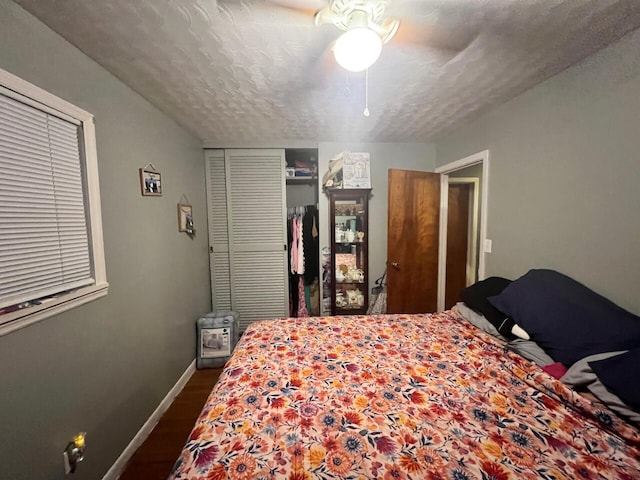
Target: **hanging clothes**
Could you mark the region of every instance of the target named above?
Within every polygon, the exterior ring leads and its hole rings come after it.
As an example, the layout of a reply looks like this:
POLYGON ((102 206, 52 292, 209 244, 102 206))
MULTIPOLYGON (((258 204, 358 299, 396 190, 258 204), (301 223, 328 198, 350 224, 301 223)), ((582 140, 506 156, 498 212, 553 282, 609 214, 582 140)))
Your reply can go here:
POLYGON ((315 279, 319 278, 319 233, 317 228, 318 216, 318 209, 314 206, 307 206, 305 214, 302 220, 303 226, 303 233, 305 241, 304 246, 306 254, 305 257, 305 268, 304 272, 305 280, 305 285, 311 285, 315 279))
POLYGON ((296 224, 298 235, 297 239, 298 243, 297 247, 298 251, 296 269, 296 273, 300 275, 304 274, 305 270, 304 240, 303 225, 303 218, 297 217, 296 224))
POLYGON ((319 271, 319 253, 318 210, 316 206, 307 206, 305 207, 292 207, 287 209, 287 237, 290 253, 288 257, 289 269, 289 314, 294 317, 309 316, 311 311, 320 311, 311 304, 311 291, 310 287, 313 283, 318 281, 319 271))
POLYGON ((305 269, 304 241, 303 222, 305 207, 296 207, 293 209, 288 209, 288 228, 291 232, 290 253, 290 269, 291 273, 302 275, 304 273, 305 269))
POLYGON ((290 221, 291 225, 290 227, 292 234, 292 238, 290 246, 290 270, 292 274, 296 274, 298 265, 298 254, 299 256, 298 247, 299 243, 298 239, 299 231, 297 224, 297 217, 294 216, 290 221))

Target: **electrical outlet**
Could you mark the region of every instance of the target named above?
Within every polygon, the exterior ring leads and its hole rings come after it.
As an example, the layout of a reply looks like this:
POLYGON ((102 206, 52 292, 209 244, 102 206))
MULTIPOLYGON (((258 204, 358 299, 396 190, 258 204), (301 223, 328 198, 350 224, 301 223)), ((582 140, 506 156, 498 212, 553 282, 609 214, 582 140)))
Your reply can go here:
POLYGON ((84 456, 85 440, 86 432, 81 432, 73 436, 72 440, 67 445, 63 453, 63 458, 65 469, 65 475, 76 472, 75 471, 77 464, 83 460, 84 456))
POLYGON ((72 473, 72 469, 70 464, 68 455, 66 451, 64 452, 63 453, 64 464, 65 470, 65 475, 70 475, 68 474, 72 473))

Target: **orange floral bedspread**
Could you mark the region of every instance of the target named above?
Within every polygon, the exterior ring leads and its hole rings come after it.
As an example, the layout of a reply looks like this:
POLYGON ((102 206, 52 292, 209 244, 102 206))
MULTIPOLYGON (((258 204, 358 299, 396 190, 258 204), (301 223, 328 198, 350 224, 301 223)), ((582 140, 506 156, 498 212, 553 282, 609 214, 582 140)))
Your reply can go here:
POLYGON ((601 410, 518 355, 508 352, 484 333, 449 312, 431 315, 394 315, 279 319, 254 323, 243 336, 209 398, 175 466, 171 479, 217 480, 282 479, 411 479, 456 480, 587 479, 628 480, 640 478, 640 432, 606 411, 601 410))

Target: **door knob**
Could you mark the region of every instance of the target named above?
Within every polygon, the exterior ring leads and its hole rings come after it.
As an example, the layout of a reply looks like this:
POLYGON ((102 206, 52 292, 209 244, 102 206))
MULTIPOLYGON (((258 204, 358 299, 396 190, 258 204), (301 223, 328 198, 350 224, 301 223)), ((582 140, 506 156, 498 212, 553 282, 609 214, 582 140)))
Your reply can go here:
POLYGON ((399 263, 397 262, 392 262, 392 266, 396 269, 399 269, 399 263))

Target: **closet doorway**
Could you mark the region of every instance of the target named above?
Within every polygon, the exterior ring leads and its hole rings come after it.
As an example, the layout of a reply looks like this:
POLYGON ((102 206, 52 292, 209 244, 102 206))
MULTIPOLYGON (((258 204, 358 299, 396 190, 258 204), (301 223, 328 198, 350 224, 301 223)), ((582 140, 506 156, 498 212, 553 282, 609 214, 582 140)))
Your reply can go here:
MULTIPOLYGON (((489 172, 489 151, 485 150, 437 168, 435 172, 441 175, 441 212, 442 218, 449 218, 450 186, 469 185, 467 250, 465 272, 465 287, 485 277, 485 260, 486 253, 490 253, 490 249, 486 249, 485 243, 487 228, 487 203, 489 172)), ((440 222, 440 230, 438 282, 438 311, 449 308, 457 302, 462 285, 460 269, 448 273, 452 261, 449 257, 449 242, 455 243, 458 239, 458 249, 465 248, 460 246, 462 240, 455 238, 457 231, 449 232, 449 222, 440 222)), ((464 213, 457 212, 461 219, 464 213)), ((461 205, 451 205, 457 208, 461 205)))
POLYGON ((289 287, 289 307, 288 316, 295 317, 319 316, 321 303, 320 294, 320 256, 319 237, 320 225, 318 211, 319 197, 317 168, 318 150, 309 148, 285 149, 286 171, 287 236, 289 255, 288 283, 289 287))
MULTIPOLYGON (((451 309, 460 299, 460 292, 466 287, 477 281, 478 234, 479 192, 479 177, 457 177, 449 176, 447 196, 447 230, 445 272, 445 309, 451 309)), ((467 168, 461 171, 466 172, 467 168)))

